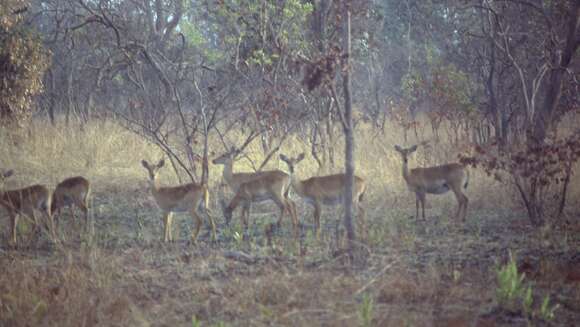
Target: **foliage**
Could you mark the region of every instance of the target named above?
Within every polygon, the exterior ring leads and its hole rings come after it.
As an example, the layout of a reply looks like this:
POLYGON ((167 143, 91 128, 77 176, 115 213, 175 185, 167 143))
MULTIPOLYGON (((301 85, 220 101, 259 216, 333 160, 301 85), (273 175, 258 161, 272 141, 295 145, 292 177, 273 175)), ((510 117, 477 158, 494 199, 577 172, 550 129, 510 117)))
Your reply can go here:
POLYGON ((198 320, 198 318, 194 315, 192 315, 191 320, 191 327, 201 327, 202 325, 200 320, 198 320))
POLYGON ((10 29, 17 23, 21 20, 22 16, 21 15, 22 12, 26 11, 27 0, 3 0, 2 5, 0 8, 0 27, 4 30, 10 29))
POLYGON ((42 91, 42 76, 48 66, 49 56, 44 49, 38 36, 21 22, 26 2, 18 0, 10 0, 0 10, 0 123, 15 123, 22 126, 30 119, 32 113, 31 106, 33 96, 42 91))
POLYGON ((360 326, 364 327, 368 327, 372 326, 373 312, 373 310, 374 302, 372 298, 369 294, 365 293, 359 306, 358 313, 360 324, 360 326))
POLYGON ((526 288, 524 283, 525 273, 519 274, 518 271, 516 262, 510 251, 510 259, 508 263, 502 267, 499 267, 496 272, 497 284, 496 295, 498 304, 502 307, 512 311, 519 309, 519 302, 525 295, 528 290, 526 288))
POLYGON ((430 58, 435 55, 430 50, 427 54, 431 54, 429 61, 429 69, 424 73, 414 70, 407 74, 403 77, 401 86, 404 99, 416 110, 422 108, 427 110, 427 115, 436 134, 442 121, 448 121, 457 132, 458 127, 463 121, 470 120, 476 117, 476 107, 475 96, 477 87, 468 74, 460 70, 453 64, 444 64, 441 58, 430 58))
POLYGON ((460 160, 466 164, 471 164, 475 167, 481 167, 488 175, 493 176, 500 181, 514 185, 517 189, 521 199, 527 210, 529 217, 533 225, 543 225, 548 217, 554 220, 558 218, 564 209, 570 178, 573 173, 573 166, 580 158, 580 132, 576 132, 567 137, 550 140, 544 143, 528 143, 508 151, 498 149, 496 144, 485 146, 475 146, 475 155, 470 157, 465 156, 460 160), (506 173, 510 178, 506 179, 501 176, 506 173))
POLYGON ((213 12, 223 24, 224 33, 228 36, 224 39, 227 46, 231 51, 234 61, 240 61, 249 66, 263 66, 270 69, 283 55, 302 52, 309 46, 305 33, 304 27, 313 9, 312 3, 295 0, 281 2, 271 1, 252 1, 230 0, 228 1, 219 1, 213 12))
POLYGON ((512 312, 517 312, 521 311, 525 314, 527 318, 533 318, 537 317, 547 321, 554 319, 555 315, 555 311, 559 308, 558 304, 551 306, 549 294, 545 296, 539 308, 535 310, 534 305, 533 286, 525 282, 525 273, 519 273, 516 262, 510 251, 510 259, 508 263, 502 267, 500 267, 496 270, 496 274, 498 286, 496 290, 496 295, 498 303, 501 307, 512 312))
POLYGON ((539 316, 542 319, 548 321, 553 320, 555 317, 555 312, 560 306, 561 305, 557 304, 553 306, 550 305, 550 296, 546 295, 544 298, 540 307, 539 316))
POLYGON ((183 19, 179 24, 181 32, 182 32, 186 40, 191 46, 195 48, 197 52, 201 54, 209 63, 214 64, 224 59, 223 54, 214 47, 210 46, 210 42, 201 29, 195 24, 188 19, 183 19))

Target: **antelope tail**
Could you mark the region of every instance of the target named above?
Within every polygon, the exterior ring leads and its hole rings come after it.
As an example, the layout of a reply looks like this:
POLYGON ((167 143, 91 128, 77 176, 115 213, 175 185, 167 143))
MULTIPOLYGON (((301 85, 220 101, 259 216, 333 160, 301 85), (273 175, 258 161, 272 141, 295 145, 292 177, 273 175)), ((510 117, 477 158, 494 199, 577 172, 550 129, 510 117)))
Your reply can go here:
POLYGON ((466 169, 466 179, 464 185, 464 189, 467 189, 469 183, 470 175, 469 169, 466 169))

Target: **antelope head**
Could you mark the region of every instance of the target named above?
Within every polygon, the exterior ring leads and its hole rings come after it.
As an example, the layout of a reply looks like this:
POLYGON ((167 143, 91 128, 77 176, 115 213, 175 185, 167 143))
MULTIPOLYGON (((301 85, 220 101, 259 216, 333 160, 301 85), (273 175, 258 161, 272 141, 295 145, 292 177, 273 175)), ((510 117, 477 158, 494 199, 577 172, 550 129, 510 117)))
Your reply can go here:
POLYGON ((233 162, 236 157, 241 153, 241 150, 237 149, 236 147, 232 147, 229 151, 214 159, 212 161, 213 164, 220 164, 224 165, 228 163, 229 162, 233 162))
POLYGON ((305 158, 305 154, 303 153, 302 153, 295 158, 289 158, 283 154, 280 154, 280 159, 286 163, 291 174, 294 174, 295 171, 294 170, 296 164, 297 164, 305 158))
POLYGON ((142 160, 141 163, 144 168, 148 171, 150 181, 155 181, 156 178, 160 169, 164 166, 164 159, 161 159, 156 165, 152 165, 147 162, 146 160, 142 160))
POLYGON ((401 154, 404 164, 408 162, 408 158, 411 154, 417 150, 417 145, 413 145, 412 147, 408 148, 401 148, 400 146, 396 145, 395 146, 395 150, 401 154))
POLYGON ((6 179, 13 175, 14 173, 14 172, 11 168, 10 170, 4 171, 0 173, 0 187, 4 185, 6 179))

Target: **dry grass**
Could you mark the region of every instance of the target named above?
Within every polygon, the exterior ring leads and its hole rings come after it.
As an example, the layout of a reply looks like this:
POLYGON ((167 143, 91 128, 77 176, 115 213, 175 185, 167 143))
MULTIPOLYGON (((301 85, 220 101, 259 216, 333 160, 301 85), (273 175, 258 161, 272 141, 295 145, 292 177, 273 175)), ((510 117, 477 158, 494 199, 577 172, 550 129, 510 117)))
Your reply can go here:
MULTIPOLYGON (((451 218, 456 205, 452 195, 428 197, 428 220, 418 222, 410 218, 414 213, 414 197, 407 192, 401 174, 401 163, 392 145, 404 143, 397 126, 389 126, 386 135, 375 134, 367 124, 358 126, 357 174, 370 181, 366 201, 369 235, 365 243, 366 258, 354 267, 344 264, 342 257, 336 256, 337 242, 333 234, 339 210, 328 209, 323 216, 323 238, 317 242, 312 236, 312 211, 301 203, 298 210, 305 228, 299 245, 289 237, 287 220, 282 234, 277 236, 273 247, 266 246, 263 231, 265 224, 274 221, 276 212, 272 205, 256 205, 253 210, 249 240, 243 240, 235 235, 241 231, 237 219, 233 227, 227 229, 218 215, 219 243, 210 245, 206 234, 195 247, 185 242, 193 223, 184 214, 175 217, 175 243, 162 245, 159 212, 145 191, 146 174, 139 163, 141 159, 156 160, 161 156, 158 149, 111 122, 88 124, 83 131, 51 127, 41 123, 35 125, 30 136, 23 139, 8 139, 0 145, 0 167, 15 168, 16 175, 7 187, 18 187, 39 182, 52 186, 65 177, 82 174, 93 182, 93 203, 94 235, 83 231, 80 224, 65 216, 60 231, 63 242, 55 245, 43 237, 17 249, 7 247, 8 230, 3 228, 0 238, 0 326, 195 326, 198 321, 203 326, 360 326, 365 296, 372 300, 372 326, 451 326, 574 325, 580 311, 579 233, 569 230, 535 231, 528 225, 525 215, 514 202, 511 192, 478 171, 472 171, 468 195, 471 201, 466 225, 458 226, 451 218), (507 248, 517 252, 521 269, 533 283, 536 298, 548 295, 561 306, 553 322, 508 315, 495 311, 495 269, 507 257, 507 248), (246 253, 252 262, 236 261, 225 253, 246 253)), ((454 160, 458 148, 443 142, 421 150, 410 165, 432 165, 454 160)), ((281 151, 294 156, 308 148, 298 137, 291 137, 281 151)), ((302 178, 316 174, 317 168, 313 160, 307 158, 297 172, 302 178)), ((222 170, 210 166, 212 194, 219 182, 222 170)), ((171 185, 178 180, 167 168, 161 177, 164 184, 171 185)), ((256 161, 260 161, 262 154, 256 143, 247 152, 256 161)), ((236 170, 251 170, 250 162, 242 160, 236 164, 236 170)), ((569 199, 580 194, 577 176, 569 199)), ((0 210, 0 226, 8 226, 7 216, 0 210)), ((221 153, 220 143, 214 140, 214 152, 221 153)), ((270 167, 287 168, 275 159, 270 167)), ((409 143, 419 143, 412 135, 409 143)), ((343 145, 336 144, 338 155, 343 145)), ((579 211, 572 206, 571 215, 579 211)))

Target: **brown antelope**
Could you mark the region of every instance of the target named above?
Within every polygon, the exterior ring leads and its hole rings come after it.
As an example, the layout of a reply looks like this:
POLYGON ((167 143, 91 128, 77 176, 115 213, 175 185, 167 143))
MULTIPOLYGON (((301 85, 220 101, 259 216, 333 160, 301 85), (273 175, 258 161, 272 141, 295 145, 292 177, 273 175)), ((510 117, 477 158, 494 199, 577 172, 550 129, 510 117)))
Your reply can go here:
POLYGON ((8 212, 11 220, 11 243, 17 245, 17 228, 19 216, 23 215, 30 219, 32 218, 34 225, 33 233, 35 233, 39 225, 39 222, 36 217, 34 211, 38 211, 42 213, 45 219, 44 224, 51 233, 54 240, 56 236, 50 208, 51 202, 51 194, 45 185, 34 185, 20 189, 8 190, 4 190, 4 185, 5 179, 13 175, 13 169, 0 173, 0 205, 4 207, 8 212))
POLYGON ((402 156, 403 162, 402 173, 405 181, 410 191, 415 193, 416 197, 416 217, 418 220, 419 214, 419 205, 421 205, 423 219, 425 219, 425 204, 426 194, 444 194, 450 190, 453 191, 458 203, 458 208, 456 214, 456 218, 465 221, 468 202, 468 199, 462 190, 467 188, 469 179, 469 171, 462 165, 458 163, 453 163, 437 166, 425 168, 416 168, 409 171, 408 164, 408 156, 417 150, 417 145, 404 149, 395 144, 395 150, 402 156))
POLYGON ((75 217, 73 210, 73 205, 79 208, 83 212, 85 224, 88 222, 88 201, 91 189, 90 186, 90 182, 85 178, 81 176, 77 176, 75 177, 71 177, 64 180, 57 185, 52 196, 51 213, 54 217, 55 213, 60 213, 61 209, 67 206, 69 207, 71 216, 74 222, 75 217))
POLYGON ((172 214, 175 212, 189 212, 194 220, 195 228, 191 236, 193 242, 195 242, 202 224, 202 220, 197 211, 202 203, 209 218, 210 225, 212 230, 212 237, 215 241, 216 235, 216 228, 212 217, 209 213, 209 194, 207 186, 192 183, 171 187, 160 187, 158 184, 158 173, 160 168, 164 166, 164 160, 162 159, 156 165, 152 165, 143 159, 141 162, 144 168, 148 170, 150 189, 156 203, 163 212, 164 226, 164 242, 173 241, 172 231, 171 227, 172 221, 172 214))
POLYGON ((275 170, 252 173, 233 173, 233 164, 235 157, 239 154, 239 150, 234 148, 212 161, 215 165, 219 164, 224 165, 223 178, 236 194, 225 210, 226 225, 230 222, 232 217, 232 213, 239 204, 243 203, 242 221, 246 229, 248 225, 247 215, 249 216, 250 207, 252 202, 260 202, 268 200, 272 200, 280 209, 280 215, 276 225, 280 226, 285 212, 288 212, 292 220, 294 232, 298 233, 298 220, 296 215, 295 204, 289 199, 288 194, 290 187, 290 176, 286 173, 279 170, 275 170))
MULTIPOLYGON (((327 205, 339 205, 343 203, 345 188, 345 174, 337 174, 313 177, 300 181, 295 173, 295 166, 305 158, 304 153, 302 153, 295 158, 288 158, 282 153, 279 158, 284 161, 288 166, 291 177, 291 184, 295 192, 308 203, 314 207, 314 214, 316 237, 320 238, 320 222, 321 208, 322 204, 327 205)), ((353 206, 357 208, 360 223, 364 223, 364 219, 365 211, 361 204, 366 188, 366 183, 362 178, 355 176, 353 195, 353 206)))

